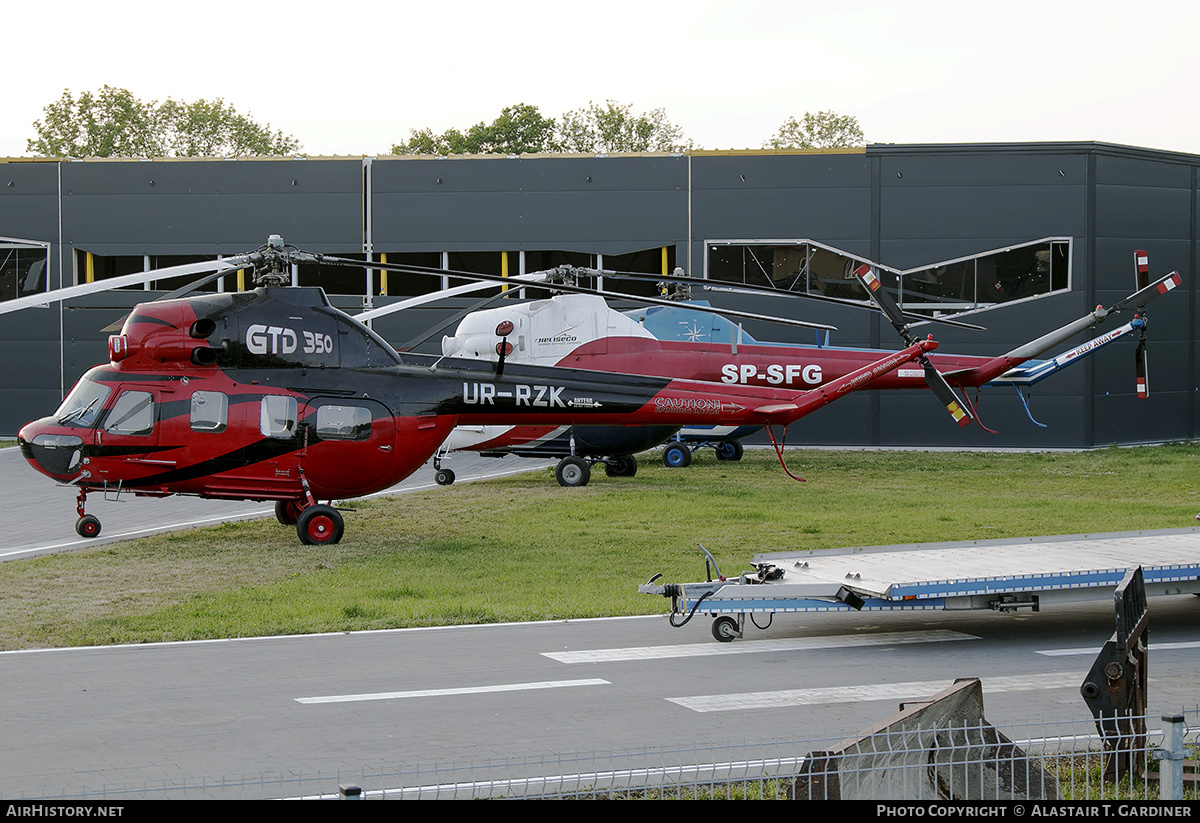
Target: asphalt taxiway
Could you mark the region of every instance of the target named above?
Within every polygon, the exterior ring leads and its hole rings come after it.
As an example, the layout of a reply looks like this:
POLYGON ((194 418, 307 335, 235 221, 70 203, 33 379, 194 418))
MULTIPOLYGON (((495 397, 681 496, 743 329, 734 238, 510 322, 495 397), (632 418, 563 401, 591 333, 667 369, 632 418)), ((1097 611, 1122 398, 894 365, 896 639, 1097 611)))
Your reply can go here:
MULTIPOLYGON (((6 524, 0 531, 0 561, 88 547, 190 527, 210 525, 274 515, 273 503, 213 500, 192 497, 140 498, 128 493, 119 495, 89 494, 86 511, 99 517, 103 531, 97 538, 82 538, 75 532, 77 492, 35 473, 16 448, 0 449, 0 496, 6 524)), ((453 468, 460 483, 518 473, 553 465, 553 461, 512 458, 496 459, 466 453, 453 455, 447 466, 453 468)), ((401 483, 378 494, 396 494, 436 487, 430 463, 401 483)))
MULTIPOLYGON (((798 740, 801 755, 878 723, 896 712, 900 702, 930 696, 962 677, 982 678, 986 718, 997 725, 1018 722, 1014 737, 1070 734, 1072 727, 1055 722, 1070 717, 1091 724, 1078 687, 1114 624, 1111 605, 1089 603, 1037 614, 960 613, 844 613, 777 617, 772 627, 727 644, 715 642, 704 619, 674 630, 663 617, 548 622, 0 653, 0 693, 5 739, 0 751, 0 798, 80 794, 87 789, 229 782, 255 784, 301 777, 412 772, 391 786, 371 784, 373 791, 410 785, 433 764, 513 758, 545 763, 552 772, 566 762, 621 766, 605 751, 690 749, 699 762, 714 756, 707 746, 773 738, 798 740)), ((1153 712, 1195 711, 1198 695, 1195 663, 1200 645, 1200 597, 1157 598, 1151 605, 1150 706, 1153 712)), ((316 781, 295 793, 317 792, 316 781)))

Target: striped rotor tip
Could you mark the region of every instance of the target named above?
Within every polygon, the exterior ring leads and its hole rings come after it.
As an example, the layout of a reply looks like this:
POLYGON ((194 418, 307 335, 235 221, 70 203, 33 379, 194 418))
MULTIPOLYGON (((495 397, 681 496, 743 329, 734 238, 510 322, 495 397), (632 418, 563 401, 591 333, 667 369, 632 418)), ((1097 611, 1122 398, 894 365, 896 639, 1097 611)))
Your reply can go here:
POLYGON ((1181 284, 1181 277, 1178 272, 1173 272, 1160 283, 1158 288, 1160 293, 1165 293, 1173 289, 1181 284))
POLYGON ((855 275, 859 277, 872 292, 876 291, 881 286, 881 282, 869 265, 863 264, 854 271, 855 275))

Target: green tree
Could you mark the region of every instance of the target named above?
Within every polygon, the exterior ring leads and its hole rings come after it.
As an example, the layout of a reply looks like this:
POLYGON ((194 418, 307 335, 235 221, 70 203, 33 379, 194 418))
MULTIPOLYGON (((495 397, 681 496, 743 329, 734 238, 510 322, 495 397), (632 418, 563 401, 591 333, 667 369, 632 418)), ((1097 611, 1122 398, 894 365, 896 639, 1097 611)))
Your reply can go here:
POLYGON ((776 134, 762 146, 766 148, 777 149, 798 148, 802 149, 825 148, 847 148, 865 146, 865 139, 856 117, 845 115, 839 115, 830 110, 814 113, 806 112, 799 121, 794 117, 789 117, 780 127, 776 134))
POLYGON ((172 100, 144 102, 136 98, 127 90, 106 86, 96 92, 83 92, 76 98, 66 89, 59 99, 44 108, 44 118, 33 123, 37 137, 27 142, 27 151, 40 156, 102 157, 231 156, 271 156, 295 153, 301 146, 295 138, 259 125, 221 100, 185 103, 172 100))
POLYGON ((670 123, 662 109, 635 116, 630 105, 621 105, 609 100, 603 106, 591 103, 585 108, 566 113, 558 120, 543 116, 537 107, 523 103, 505 108, 490 125, 481 121, 464 132, 453 128, 436 135, 431 129, 411 130, 409 141, 391 146, 392 154, 425 155, 477 154, 489 153, 514 154, 552 152, 604 153, 648 151, 679 151, 693 147, 690 141, 684 141, 681 129, 670 123))
POLYGON ((158 120, 164 131, 169 155, 192 157, 201 156, 277 156, 293 154, 301 147, 299 141, 281 131, 272 132, 269 126, 258 124, 219 98, 211 102, 201 99, 191 103, 182 103, 169 99, 158 108, 158 120))
POLYGON ((590 102, 588 107, 563 114, 557 142, 560 151, 595 153, 660 151, 683 151, 693 147, 691 141, 684 141, 682 130, 668 120, 663 109, 659 108, 643 114, 634 115, 630 104, 620 105, 609 99, 602 105, 590 102))
POLYGON ((503 109, 498 117, 489 125, 481 121, 464 132, 452 128, 440 134, 434 134, 431 129, 412 130, 408 141, 392 146, 391 153, 414 155, 485 154, 489 153, 508 154, 538 153, 554 150, 555 120, 543 116, 536 106, 521 103, 503 109))

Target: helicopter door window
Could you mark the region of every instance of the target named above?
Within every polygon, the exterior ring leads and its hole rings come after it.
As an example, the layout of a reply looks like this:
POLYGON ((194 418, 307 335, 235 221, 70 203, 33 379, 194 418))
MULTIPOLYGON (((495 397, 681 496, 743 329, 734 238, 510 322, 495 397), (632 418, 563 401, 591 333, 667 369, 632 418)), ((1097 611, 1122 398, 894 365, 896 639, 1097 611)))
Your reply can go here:
POLYGON ((291 438, 296 429, 298 403, 294 397, 269 395, 262 398, 260 418, 260 431, 264 436, 279 438, 291 438))
POLYGON ((118 398, 108 415, 105 425, 105 431, 113 434, 130 435, 148 435, 153 431, 154 416, 153 395, 147 392, 135 391, 125 391, 118 398))
POLYGON ((370 409, 353 405, 324 405, 318 408, 316 432, 321 439, 351 440, 366 440, 370 438, 372 418, 370 409))
POLYGON ((193 431, 202 432, 220 432, 225 430, 228 417, 228 396, 220 392, 198 391, 193 393, 191 400, 190 426, 193 431))

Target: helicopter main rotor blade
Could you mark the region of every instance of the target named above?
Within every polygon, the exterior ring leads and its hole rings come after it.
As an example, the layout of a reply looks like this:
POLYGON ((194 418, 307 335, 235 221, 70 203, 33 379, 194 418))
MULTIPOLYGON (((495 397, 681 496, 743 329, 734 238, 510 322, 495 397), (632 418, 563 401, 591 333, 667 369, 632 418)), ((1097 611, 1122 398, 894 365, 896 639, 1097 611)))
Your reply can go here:
POLYGON ((17 298, 0 303, 0 315, 35 306, 44 306, 54 303, 127 286, 137 285, 150 280, 157 280, 202 272, 213 272, 217 276, 246 265, 245 255, 218 260, 187 264, 114 277, 17 298))
MULTIPOLYGON (((767 286, 710 279, 706 278, 702 279, 673 275, 662 275, 602 269, 594 269, 596 273, 608 277, 691 286, 710 291, 723 291, 755 295, 766 294, 779 297, 813 300, 841 305, 861 310, 867 307, 860 301, 808 292, 799 292, 767 286)), ((932 317, 899 310, 906 319, 918 322, 937 323, 977 331, 987 330, 984 326, 943 317, 932 317)))
MULTIPOLYGON (((376 308, 354 315, 355 319, 365 323, 393 313, 427 304, 445 298, 458 296, 490 288, 494 288, 494 284, 487 282, 476 282, 453 287, 443 290, 413 297, 393 304, 376 308)), ((541 272, 508 277, 506 282, 519 281, 524 284, 537 284, 545 281, 547 275, 541 272)), ((393 263, 385 267, 389 271, 399 270, 393 263)), ((458 276, 446 271, 447 276, 458 276)))
MULTIPOLYGON (((424 267, 377 263, 375 262, 323 257, 318 262, 336 265, 351 266, 374 270, 400 271, 441 277, 446 276, 483 281, 494 284, 512 285, 516 277, 439 269, 424 267)), ((602 297, 677 308, 680 302, 655 298, 643 297, 556 282, 545 286, 554 291, 592 295, 602 297)), ((838 329, 834 325, 764 315, 723 308, 692 305, 693 309, 729 316, 807 328, 832 331, 838 329)), ((550 270, 536 274, 549 274, 556 270, 550 270)))

